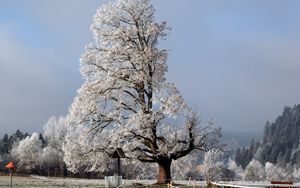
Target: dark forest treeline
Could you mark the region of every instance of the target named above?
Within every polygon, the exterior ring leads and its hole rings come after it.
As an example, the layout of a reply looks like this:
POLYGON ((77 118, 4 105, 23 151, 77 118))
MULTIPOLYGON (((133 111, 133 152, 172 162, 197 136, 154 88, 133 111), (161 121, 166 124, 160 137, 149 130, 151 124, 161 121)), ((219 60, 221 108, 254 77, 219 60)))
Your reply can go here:
POLYGON ((24 133, 19 130, 16 131, 16 132, 9 136, 8 137, 8 133, 7 135, 6 133, 0 141, 0 157, 4 158, 4 159, 9 157, 10 150, 12 149, 13 145, 14 144, 25 138, 30 135, 28 133, 24 133))
MULTIPOLYGON (((16 132, 11 135, 5 134, 0 140, 0 171, 6 171, 5 166, 9 161, 13 161, 13 162, 17 163, 17 161, 15 161, 11 155, 11 151, 14 146, 27 137, 31 135, 28 133, 24 133, 18 129, 16 132)), ((43 144, 44 147, 46 144, 46 142, 42 134, 39 134, 39 138, 43 144)), ((18 171, 22 173, 22 170, 18 171)))
POLYGON ((282 114, 276 118, 275 122, 271 123, 268 121, 266 122, 263 137, 261 141, 255 142, 253 139, 249 147, 245 148, 245 147, 237 149, 235 157, 235 162, 245 168, 253 158, 259 161, 263 164, 267 162, 283 166, 287 164, 291 164, 300 167, 300 149, 299 145, 300 133, 300 105, 295 105, 293 108, 289 107, 285 107, 282 114))

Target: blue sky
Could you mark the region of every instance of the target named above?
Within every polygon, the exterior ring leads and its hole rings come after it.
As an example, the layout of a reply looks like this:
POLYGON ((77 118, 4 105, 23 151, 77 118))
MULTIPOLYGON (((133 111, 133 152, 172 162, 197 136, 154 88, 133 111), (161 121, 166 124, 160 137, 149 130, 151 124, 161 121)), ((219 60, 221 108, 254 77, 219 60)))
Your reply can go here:
MULTIPOLYGON (((285 105, 291 106, 300 103, 300 89, 299 85, 300 77, 300 1, 294 0, 225 0, 188 0, 184 1, 166 0, 152 0, 156 10, 156 18, 160 21, 166 21, 172 30, 167 40, 162 42, 161 46, 170 50, 168 63, 169 71, 166 78, 176 84, 188 103, 199 110, 203 121, 213 119, 216 125, 221 126, 224 130, 247 131, 262 131, 264 124, 267 120, 273 121, 282 111, 285 105)), ((0 0, 0 121, 1 133, 7 132, 11 133, 17 129, 30 132, 35 131, 40 131, 50 116, 54 115, 58 116, 67 114, 69 106, 82 82, 78 69, 79 65, 79 58, 85 46, 92 41, 92 36, 89 30, 93 16, 99 6, 108 1, 94 0, 43 0, 0 0)))

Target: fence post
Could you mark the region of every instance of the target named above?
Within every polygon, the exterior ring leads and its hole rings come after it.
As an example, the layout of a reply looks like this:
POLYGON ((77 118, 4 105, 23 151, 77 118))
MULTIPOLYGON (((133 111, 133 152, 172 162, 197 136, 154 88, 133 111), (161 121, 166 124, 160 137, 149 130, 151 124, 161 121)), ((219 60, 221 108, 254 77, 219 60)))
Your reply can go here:
POLYGON ((9 169, 10 175, 10 188, 12 188, 12 171, 13 170, 9 169))
POLYGON ((193 187, 194 188, 195 188, 196 184, 195 186, 196 182, 194 178, 193 187))

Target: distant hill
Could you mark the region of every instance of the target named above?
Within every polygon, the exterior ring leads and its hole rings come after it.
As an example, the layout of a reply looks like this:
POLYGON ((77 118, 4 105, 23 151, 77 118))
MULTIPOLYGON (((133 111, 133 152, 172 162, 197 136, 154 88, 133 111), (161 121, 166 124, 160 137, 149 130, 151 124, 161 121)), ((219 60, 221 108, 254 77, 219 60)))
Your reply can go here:
POLYGON ((237 147, 245 147, 250 145, 252 139, 257 140, 261 140, 262 138, 262 133, 260 132, 255 132, 231 131, 222 131, 222 137, 221 142, 227 144, 225 143, 232 142, 236 142, 237 147))
POLYGON ((275 122, 271 123, 267 121, 263 135, 263 136, 260 142, 251 142, 249 147, 236 150, 235 161, 244 167, 249 163, 252 158, 258 159, 261 163, 271 162, 274 164, 285 165, 289 163, 293 165, 295 164, 300 168, 300 147, 299 143, 300 135, 300 105, 295 105, 293 108, 289 107, 285 107, 282 114, 276 118, 275 122))

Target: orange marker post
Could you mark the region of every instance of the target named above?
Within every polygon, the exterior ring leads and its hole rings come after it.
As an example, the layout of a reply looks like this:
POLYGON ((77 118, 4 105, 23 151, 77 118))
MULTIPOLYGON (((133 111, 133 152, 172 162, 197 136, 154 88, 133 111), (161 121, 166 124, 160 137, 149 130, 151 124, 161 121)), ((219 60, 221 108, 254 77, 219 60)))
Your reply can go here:
POLYGON ((12 188, 12 170, 15 169, 15 164, 14 166, 13 162, 8 163, 5 167, 8 169, 9 169, 10 177, 10 188, 12 188))

